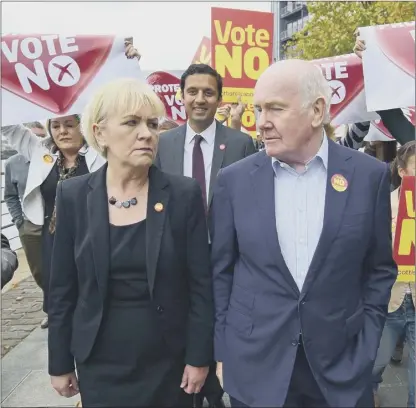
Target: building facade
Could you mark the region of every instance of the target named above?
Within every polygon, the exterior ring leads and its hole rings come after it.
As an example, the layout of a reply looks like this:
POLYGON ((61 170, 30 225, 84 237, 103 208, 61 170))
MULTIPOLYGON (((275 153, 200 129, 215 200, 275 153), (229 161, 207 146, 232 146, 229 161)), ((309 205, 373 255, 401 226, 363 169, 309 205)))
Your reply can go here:
POLYGON ((295 33, 303 29, 309 18, 307 6, 307 1, 272 1, 272 11, 275 16, 275 36, 274 40, 275 48, 275 54, 274 56, 276 60, 285 59, 285 54, 284 50, 287 41, 291 39, 295 33))

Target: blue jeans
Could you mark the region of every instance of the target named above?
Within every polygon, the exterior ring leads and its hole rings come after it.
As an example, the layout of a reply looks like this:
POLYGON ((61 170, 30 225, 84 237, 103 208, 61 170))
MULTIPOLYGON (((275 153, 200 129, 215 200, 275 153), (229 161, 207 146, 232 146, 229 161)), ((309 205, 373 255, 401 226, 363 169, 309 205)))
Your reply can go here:
POLYGON ((373 377, 373 389, 377 390, 378 386, 382 381, 382 375, 384 370, 389 363, 393 352, 399 339, 404 335, 409 348, 408 375, 408 407, 415 408, 415 309, 411 294, 406 295, 400 308, 394 312, 388 314, 379 347, 372 375, 373 377))

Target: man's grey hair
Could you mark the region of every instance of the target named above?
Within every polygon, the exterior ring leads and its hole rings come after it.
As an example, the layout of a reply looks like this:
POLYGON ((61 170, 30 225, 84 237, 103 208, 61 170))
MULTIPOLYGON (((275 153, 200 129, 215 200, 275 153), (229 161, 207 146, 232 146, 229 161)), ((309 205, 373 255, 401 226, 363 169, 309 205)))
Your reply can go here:
POLYGON ((330 115, 330 110, 332 93, 331 88, 328 82, 325 78, 320 67, 316 66, 316 69, 309 70, 305 70, 305 72, 300 79, 300 88, 303 95, 303 107, 307 107, 314 103, 318 98, 323 98, 325 102, 325 110, 323 124, 329 124, 331 120, 330 115))

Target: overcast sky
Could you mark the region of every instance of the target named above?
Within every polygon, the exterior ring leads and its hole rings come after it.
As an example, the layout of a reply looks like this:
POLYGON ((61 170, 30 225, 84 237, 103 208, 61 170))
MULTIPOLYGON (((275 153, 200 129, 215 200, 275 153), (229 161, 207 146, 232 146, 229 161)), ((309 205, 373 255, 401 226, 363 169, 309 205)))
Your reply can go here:
POLYGON ((185 69, 190 63, 203 36, 210 37, 210 7, 220 7, 264 11, 271 11, 271 1, 259 2, 255 1, 247 2, 178 2, 168 1, 166 2, 6 2, 1 3, 2 11, 2 33, 89 34, 114 34, 122 36, 133 36, 135 44, 142 55, 141 66, 143 70, 158 69, 174 70, 179 69, 185 69))

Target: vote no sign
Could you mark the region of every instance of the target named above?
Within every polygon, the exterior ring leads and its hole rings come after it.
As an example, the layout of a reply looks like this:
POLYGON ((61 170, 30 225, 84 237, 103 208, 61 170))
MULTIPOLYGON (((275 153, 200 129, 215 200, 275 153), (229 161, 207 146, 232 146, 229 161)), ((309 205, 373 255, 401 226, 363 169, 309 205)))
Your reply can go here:
POLYGON ((2 125, 9 125, 38 120, 44 120, 49 118, 81 113, 91 95, 99 86, 118 77, 130 77, 141 78, 140 70, 137 60, 128 60, 124 54, 124 39, 111 36, 63 36, 53 34, 49 35, 6 35, 1 37, 1 53, 2 125))
POLYGON ((415 177, 405 176, 402 181, 399 200, 399 207, 396 221, 393 225, 394 230, 394 247, 393 254, 399 270, 398 281, 415 283, 415 206, 416 202, 415 198, 415 177))
POLYGON ((247 104, 247 108, 242 118, 242 126, 254 136, 256 132, 255 117, 253 105, 253 93, 254 87, 259 77, 272 62, 273 46, 273 35, 274 17, 272 13, 221 8, 211 8, 211 57, 212 65, 223 78, 224 83, 223 92, 223 101, 227 103, 237 102, 238 95, 247 104))

